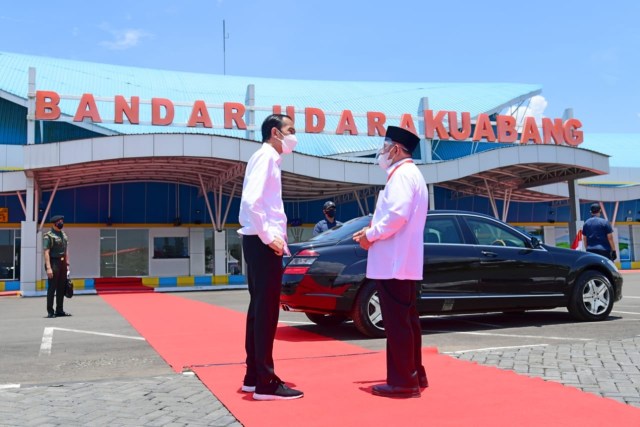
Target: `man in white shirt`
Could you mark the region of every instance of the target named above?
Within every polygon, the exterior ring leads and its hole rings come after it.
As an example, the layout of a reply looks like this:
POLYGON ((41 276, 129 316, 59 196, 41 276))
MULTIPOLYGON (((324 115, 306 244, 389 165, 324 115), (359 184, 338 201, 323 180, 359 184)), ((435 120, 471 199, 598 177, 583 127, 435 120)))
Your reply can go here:
POLYGON ((354 234, 354 240, 368 252, 366 278, 376 281, 387 338, 387 383, 372 387, 372 394, 387 397, 420 397, 420 388, 429 387, 421 356, 422 337, 420 323, 416 305, 416 281, 423 279, 423 236, 428 207, 428 191, 422 174, 412 160, 411 154, 419 143, 419 137, 409 131, 398 127, 388 126, 383 146, 378 154, 378 164, 387 174, 387 183, 378 198, 371 225, 354 234))
POLYGON ((250 159, 247 165, 243 186, 239 218, 242 228, 237 232, 241 235, 243 252, 247 267, 247 276, 250 299, 247 315, 245 343, 247 368, 242 387, 242 392, 253 392, 254 400, 285 400, 303 397, 303 392, 287 387, 275 374, 272 351, 279 315, 279 304, 282 276, 282 253, 289 253, 286 242, 287 234, 287 220, 282 199, 281 176, 281 155, 291 153, 297 143, 292 119, 288 115, 274 114, 266 118, 262 125, 262 146, 250 159))

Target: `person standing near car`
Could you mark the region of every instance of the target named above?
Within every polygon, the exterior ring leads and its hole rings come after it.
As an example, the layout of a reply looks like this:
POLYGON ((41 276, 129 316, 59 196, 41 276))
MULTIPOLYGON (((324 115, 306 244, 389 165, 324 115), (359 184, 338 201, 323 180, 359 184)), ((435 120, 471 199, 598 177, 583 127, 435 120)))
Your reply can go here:
POLYGON ((313 237, 323 232, 333 228, 338 225, 342 224, 341 222, 336 220, 336 204, 332 201, 326 201, 323 207, 323 211, 325 219, 319 221, 315 226, 313 232, 313 237))
POLYGON ((386 384, 372 386, 372 393, 379 396, 408 398, 420 396, 420 389, 429 386, 421 355, 422 337, 420 322, 416 306, 416 281, 423 279, 423 236, 428 207, 428 190, 422 174, 412 160, 412 153, 418 145, 420 138, 409 131, 399 127, 389 126, 381 149, 378 154, 378 164, 387 173, 387 182, 379 196, 370 226, 354 234, 353 238, 363 249, 368 250, 366 277, 376 282, 387 337, 386 354, 387 376, 386 384))
POLYGON ((43 235, 43 251, 46 273, 48 278, 47 297, 46 307, 48 318, 71 316, 71 314, 64 311, 63 307, 69 262, 68 255, 68 238, 66 234, 62 229, 64 225, 64 216, 60 215, 56 215, 51 218, 52 228, 43 235), (54 295, 56 304, 54 312, 54 295))
POLYGON ((613 261, 617 259, 617 252, 614 250, 615 246, 613 236, 613 230, 611 224, 605 219, 601 217, 601 207, 597 202, 590 206, 591 217, 585 221, 582 229, 584 246, 587 252, 595 253, 606 257, 613 261))
POLYGON ((246 169, 240 206, 239 220, 242 227, 238 232, 241 236, 243 253, 247 266, 247 277, 250 300, 247 315, 245 343, 246 355, 246 372, 241 390, 245 392, 253 392, 254 400, 281 400, 294 399, 303 397, 303 392, 288 387, 275 373, 273 357, 273 346, 279 315, 279 303, 283 272, 282 261, 283 252, 288 254, 287 240, 287 220, 282 199, 281 168, 282 155, 291 153, 297 144, 293 122, 288 115, 274 114, 267 117, 262 125, 262 146, 249 160, 246 169))

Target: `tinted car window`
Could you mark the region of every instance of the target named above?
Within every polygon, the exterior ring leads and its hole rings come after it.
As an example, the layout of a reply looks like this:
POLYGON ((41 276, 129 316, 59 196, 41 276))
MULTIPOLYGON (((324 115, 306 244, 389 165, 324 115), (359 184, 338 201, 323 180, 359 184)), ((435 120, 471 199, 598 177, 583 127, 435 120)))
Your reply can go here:
POLYGON ((528 247, 525 241, 522 237, 511 230, 501 227, 496 223, 485 220, 481 218, 467 217, 466 220, 479 245, 489 245, 515 247, 528 247))
POLYGON ((463 242, 458 228, 454 219, 450 217, 440 218, 433 218, 427 217, 424 233, 424 242, 432 244, 447 243, 461 243, 463 242))
POLYGON ((346 238, 351 238, 353 234, 357 231, 370 224, 372 217, 370 216, 366 216, 353 219, 324 232, 310 239, 309 241, 319 241, 328 239, 338 241, 340 241, 346 238))

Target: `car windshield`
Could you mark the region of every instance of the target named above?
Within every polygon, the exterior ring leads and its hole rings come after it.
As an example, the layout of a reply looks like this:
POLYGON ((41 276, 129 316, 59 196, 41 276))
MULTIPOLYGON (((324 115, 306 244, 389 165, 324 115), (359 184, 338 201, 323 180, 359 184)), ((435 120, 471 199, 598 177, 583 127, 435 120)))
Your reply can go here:
POLYGON ((308 241, 318 241, 329 240, 340 241, 348 237, 349 238, 357 231, 370 224, 372 215, 355 218, 335 227, 317 235, 308 241))

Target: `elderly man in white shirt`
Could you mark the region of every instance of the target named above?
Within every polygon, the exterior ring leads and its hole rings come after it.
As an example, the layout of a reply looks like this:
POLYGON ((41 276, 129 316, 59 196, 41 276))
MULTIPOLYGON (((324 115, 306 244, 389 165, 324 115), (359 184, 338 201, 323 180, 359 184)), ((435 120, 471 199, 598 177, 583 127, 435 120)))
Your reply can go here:
POLYGON ((287 233, 287 220, 282 199, 281 176, 281 155, 291 153, 297 143, 292 119, 288 115, 274 114, 266 118, 262 125, 262 146, 250 159, 247 165, 243 186, 239 218, 242 228, 237 232, 241 235, 244 258, 247 264, 247 276, 250 299, 247 315, 245 343, 247 368, 241 390, 248 393, 252 391, 254 400, 281 400, 296 399, 304 396, 301 391, 289 388, 275 373, 273 358, 273 346, 279 315, 279 301, 282 277, 282 254, 288 252, 286 241, 287 233))
POLYGON ((372 394, 385 397, 420 397, 420 388, 429 387, 421 356, 422 337, 420 323, 416 305, 416 282, 423 279, 423 235, 428 207, 428 191, 422 174, 413 162, 411 156, 419 142, 419 137, 409 131, 398 127, 388 126, 384 144, 378 155, 378 163, 387 174, 387 183, 378 198, 371 225, 354 234, 354 238, 368 253, 366 277, 377 282, 377 286, 387 338, 387 383, 373 386, 372 394))

